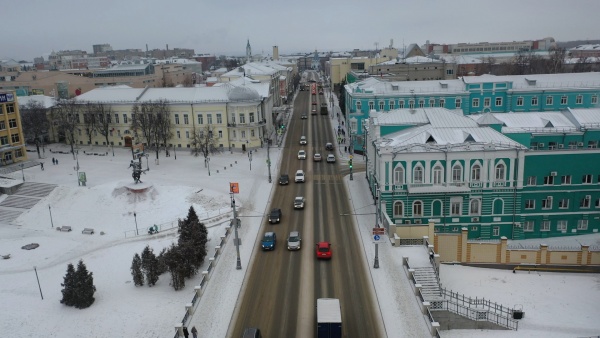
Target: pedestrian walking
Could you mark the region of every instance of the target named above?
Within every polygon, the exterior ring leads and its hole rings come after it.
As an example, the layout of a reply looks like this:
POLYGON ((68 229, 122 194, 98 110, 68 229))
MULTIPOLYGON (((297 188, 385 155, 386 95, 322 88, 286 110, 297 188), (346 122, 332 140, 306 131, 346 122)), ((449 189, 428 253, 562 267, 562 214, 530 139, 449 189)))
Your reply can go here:
POLYGON ((58 159, 55 160, 56 164, 57 166, 58 164, 58 159))
POLYGON ((193 338, 197 338, 198 331, 197 330, 194 325, 191 330, 191 332, 193 336, 193 338))
POLYGON ((345 152, 347 152, 347 146, 345 146, 345 152))
POLYGON ((42 163, 40 163, 41 170, 43 171, 44 169, 44 164, 42 163))
POLYGON ((189 333, 187 329, 187 327, 183 327, 183 329, 184 337, 187 338, 189 337, 189 333))
POLYGON ((53 156, 52 161, 53 165, 55 165, 55 159, 53 156))

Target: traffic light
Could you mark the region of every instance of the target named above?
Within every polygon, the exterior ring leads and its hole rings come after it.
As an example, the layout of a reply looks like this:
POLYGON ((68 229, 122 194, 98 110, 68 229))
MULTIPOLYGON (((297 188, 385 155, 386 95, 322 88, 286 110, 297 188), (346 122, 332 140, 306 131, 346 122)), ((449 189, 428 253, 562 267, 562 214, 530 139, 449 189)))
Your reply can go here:
POLYGON ((352 162, 352 159, 350 159, 348 163, 349 163, 349 167, 351 170, 353 166, 352 162))

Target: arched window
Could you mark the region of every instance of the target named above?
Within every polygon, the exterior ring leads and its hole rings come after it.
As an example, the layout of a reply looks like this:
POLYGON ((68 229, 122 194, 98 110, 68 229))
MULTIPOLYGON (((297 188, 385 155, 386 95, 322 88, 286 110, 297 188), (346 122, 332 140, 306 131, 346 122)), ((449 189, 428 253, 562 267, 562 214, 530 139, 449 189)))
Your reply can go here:
POLYGON ((473 215, 479 215, 480 213, 480 200, 478 199, 472 199, 470 203, 470 214, 473 215))
POLYGON ((433 184, 438 185, 442 184, 443 183, 442 168, 441 166, 437 165, 436 165, 433 170, 433 184))
POLYGON ((479 164, 475 164, 472 166, 471 173, 471 181, 481 181, 481 167, 479 164))
POLYGON ((462 182, 462 168, 459 164, 455 164, 452 169, 452 176, 453 182, 462 182))
POLYGON ((505 179, 505 165, 502 163, 500 163, 496 165, 495 172, 495 180, 498 181, 504 181, 505 179))
POLYGON ((400 166, 399 166, 394 169, 394 184, 397 185, 403 185, 404 183, 404 168, 400 166))
POLYGON ((422 202, 420 201, 417 201, 413 202, 413 217, 422 217, 423 213, 423 209, 422 202))
POLYGON ((399 201, 395 201, 397 202, 394 202, 393 213, 394 211, 394 217, 403 217, 403 209, 404 207, 403 202, 399 201))
POLYGON ((413 183, 423 183, 423 167, 421 166, 416 166, 413 171, 413 183))

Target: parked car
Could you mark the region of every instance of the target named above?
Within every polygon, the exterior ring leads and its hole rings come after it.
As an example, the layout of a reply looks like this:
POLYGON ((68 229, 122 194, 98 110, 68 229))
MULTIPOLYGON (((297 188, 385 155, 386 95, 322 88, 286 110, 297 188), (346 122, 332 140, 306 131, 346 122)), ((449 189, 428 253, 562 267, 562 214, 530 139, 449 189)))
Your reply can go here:
POLYGON ((272 209, 269 215, 269 223, 279 223, 282 217, 282 212, 280 208, 276 208, 272 209))
POLYGON ((297 209, 304 209, 305 199, 301 196, 299 196, 294 199, 294 208, 297 209))
POLYGON ((328 154, 327 159, 326 158, 327 163, 335 163, 336 160, 334 155, 332 154, 328 154))
POLYGON ((282 174, 279 179, 279 184, 281 185, 285 185, 289 184, 289 175, 287 174, 282 174))
POLYGON ((300 145, 305 145, 307 144, 307 140, 306 136, 301 136, 300 141, 299 140, 300 145))
POLYGON ((298 159, 301 160, 305 160, 306 158, 306 151, 304 150, 300 150, 298 153, 298 159))
POLYGON ((326 143, 325 149, 331 151, 335 150, 334 149, 334 147, 332 143, 326 143))
POLYGON ((291 231, 289 234, 287 241, 287 246, 288 250, 292 251, 293 250, 300 250, 301 246, 301 239, 300 235, 298 231, 291 231))
POLYGON ((315 153, 313 157, 314 162, 320 162, 322 159, 321 154, 319 153, 315 153))
POLYGON ((327 242, 328 241, 324 241, 322 242, 318 242, 316 245, 316 253, 317 259, 331 259, 332 254, 331 249, 331 243, 327 242))
POLYGON ((261 242, 262 249, 265 250, 274 250, 276 245, 276 233, 274 232, 266 232, 261 242))
POLYGON ((295 175, 295 183, 300 183, 298 182, 304 183, 305 181, 305 175, 303 170, 297 170, 296 174, 295 175))

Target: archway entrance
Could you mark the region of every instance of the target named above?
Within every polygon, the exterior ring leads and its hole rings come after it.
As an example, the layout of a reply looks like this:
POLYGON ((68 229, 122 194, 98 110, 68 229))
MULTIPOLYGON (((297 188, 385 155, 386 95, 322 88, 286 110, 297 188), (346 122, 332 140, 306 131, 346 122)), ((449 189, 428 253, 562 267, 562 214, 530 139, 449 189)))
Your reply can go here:
POLYGON ((125 136, 124 140, 125 144, 125 147, 132 147, 132 137, 128 136, 125 136))

